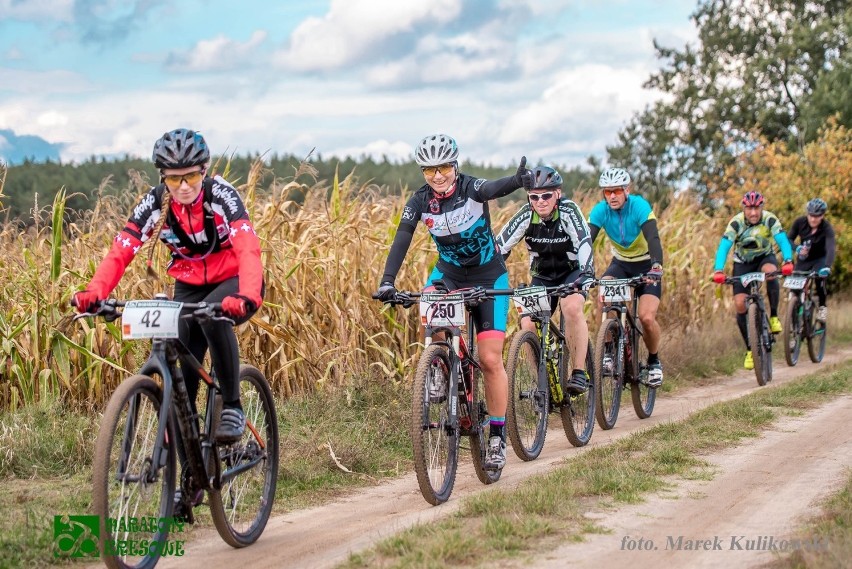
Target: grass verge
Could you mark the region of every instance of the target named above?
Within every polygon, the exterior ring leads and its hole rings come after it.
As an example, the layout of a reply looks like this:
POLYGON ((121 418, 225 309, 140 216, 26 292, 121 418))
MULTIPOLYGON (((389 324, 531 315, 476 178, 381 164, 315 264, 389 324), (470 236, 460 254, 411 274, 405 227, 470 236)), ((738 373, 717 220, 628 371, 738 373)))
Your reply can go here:
POLYGON ((584 533, 602 531, 583 515, 588 506, 600 500, 618 503, 637 503, 647 493, 672 485, 666 477, 712 478, 712 468, 700 456, 757 436, 780 416, 815 407, 842 394, 852 392, 852 362, 833 371, 817 373, 776 388, 761 390, 733 401, 717 404, 701 410, 684 421, 659 425, 576 457, 552 472, 527 480, 522 487, 512 490, 494 490, 466 499, 458 512, 447 520, 412 528, 381 542, 371 550, 351 556, 344 567, 438 567, 473 564, 486 558, 492 564, 519 558, 555 547, 566 540, 581 540, 584 533))

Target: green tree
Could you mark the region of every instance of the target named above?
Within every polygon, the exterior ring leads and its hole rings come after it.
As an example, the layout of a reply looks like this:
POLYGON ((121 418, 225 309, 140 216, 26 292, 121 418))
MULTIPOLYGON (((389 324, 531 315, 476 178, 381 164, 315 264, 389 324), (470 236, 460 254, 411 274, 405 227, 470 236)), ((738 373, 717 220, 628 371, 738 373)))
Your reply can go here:
POLYGON ((725 189, 723 173, 738 154, 754 147, 756 131, 771 141, 784 141, 798 148, 814 138, 827 117, 839 113, 841 124, 852 127, 849 88, 850 70, 848 46, 852 28, 852 9, 848 0, 700 0, 692 18, 698 30, 698 43, 677 51, 654 43, 658 58, 664 62, 662 69, 650 77, 644 87, 662 91, 667 97, 635 116, 619 134, 617 144, 608 148, 610 162, 628 167, 642 184, 671 189, 684 180, 690 182, 705 199, 712 199, 725 189))

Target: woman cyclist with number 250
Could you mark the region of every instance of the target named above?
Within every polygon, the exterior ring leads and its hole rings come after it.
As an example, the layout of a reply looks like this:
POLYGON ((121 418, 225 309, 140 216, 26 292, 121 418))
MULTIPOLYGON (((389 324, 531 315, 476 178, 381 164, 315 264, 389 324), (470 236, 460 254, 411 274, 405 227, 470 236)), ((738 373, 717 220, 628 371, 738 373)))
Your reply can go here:
MULTIPOLYGON (((172 253, 167 273, 175 278, 174 300, 186 302, 221 302, 222 310, 238 324, 246 322, 260 307, 264 291, 260 244, 243 203, 235 188, 219 176, 206 176, 211 153, 203 136, 193 130, 177 129, 164 134, 154 145, 153 160, 160 173, 160 184, 152 188, 139 202, 85 289, 74 294, 76 309, 82 313, 95 311, 99 301, 106 299, 119 282, 130 262, 146 243, 150 243, 147 260, 150 273, 154 244, 161 239, 172 253)), ((215 437, 219 443, 229 443, 241 439, 246 422, 239 395, 239 354, 236 336, 230 323, 213 320, 202 325, 194 320, 180 320, 179 337, 199 362, 210 348, 213 367, 219 380, 223 399, 223 408, 215 437)), ((194 406, 200 378, 192 366, 182 366, 190 401, 194 406)), ((194 497, 182 497, 179 490, 176 494, 175 516, 179 516, 194 505, 194 497)))
MULTIPOLYGON (((392 300, 396 293, 395 280, 412 240, 418 221, 425 224, 437 246, 439 258, 425 285, 425 291, 435 290, 434 281, 442 280, 449 290, 482 285, 486 289, 509 288, 508 274, 502 255, 497 254, 487 201, 510 194, 521 187, 529 189, 532 183, 532 173, 525 168, 526 158, 522 158, 515 175, 491 181, 474 178, 458 171, 459 152, 455 139, 442 133, 424 137, 415 150, 415 161, 421 168, 426 182, 406 203, 389 253, 376 297, 384 301, 392 300)), ((504 424, 508 397, 508 381, 502 356, 509 302, 508 296, 483 301, 472 313, 477 333, 478 354, 486 385, 486 397, 490 420, 489 446, 484 466, 488 470, 495 471, 503 469, 506 460, 504 424)))

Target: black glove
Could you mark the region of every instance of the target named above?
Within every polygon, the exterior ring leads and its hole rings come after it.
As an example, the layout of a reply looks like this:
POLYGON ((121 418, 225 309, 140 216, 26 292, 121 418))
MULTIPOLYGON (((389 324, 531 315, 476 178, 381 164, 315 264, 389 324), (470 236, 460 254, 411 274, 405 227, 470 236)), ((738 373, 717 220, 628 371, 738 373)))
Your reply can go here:
POLYGON ((397 291, 393 283, 389 282, 382 282, 376 294, 377 298, 384 302, 388 302, 394 299, 397 293, 397 291))
POLYGON ((515 182, 518 187, 522 187, 528 191, 533 188, 535 179, 534 174, 526 168, 526 157, 522 156, 515 178, 515 182))

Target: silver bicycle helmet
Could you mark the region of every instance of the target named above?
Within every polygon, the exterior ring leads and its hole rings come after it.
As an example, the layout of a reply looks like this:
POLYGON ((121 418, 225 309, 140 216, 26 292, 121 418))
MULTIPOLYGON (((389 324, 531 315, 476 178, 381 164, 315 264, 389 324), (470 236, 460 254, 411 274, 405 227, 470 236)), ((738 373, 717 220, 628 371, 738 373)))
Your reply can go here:
POLYGON ((599 187, 603 188, 620 187, 630 185, 631 179, 627 171, 621 168, 609 168, 601 174, 599 181, 599 187))
POLYGON ((418 145, 414 153, 416 162, 420 167, 429 166, 436 166, 457 161, 459 153, 456 141, 450 136, 443 134, 435 134, 424 138, 418 145))
POLYGON ((203 136, 199 133, 188 129, 176 129, 165 133, 160 139, 155 142, 153 153, 153 161, 158 169, 178 169, 207 164, 210 159, 210 151, 203 136))

